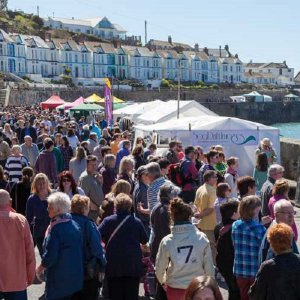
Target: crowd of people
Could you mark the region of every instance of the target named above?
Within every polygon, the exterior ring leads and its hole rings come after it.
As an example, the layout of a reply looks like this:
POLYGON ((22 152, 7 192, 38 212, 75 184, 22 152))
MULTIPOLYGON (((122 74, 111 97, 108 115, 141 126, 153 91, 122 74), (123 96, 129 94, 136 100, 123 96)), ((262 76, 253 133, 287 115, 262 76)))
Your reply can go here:
POLYGON ((137 300, 143 283, 144 296, 149 299, 166 300, 219 300, 223 299, 217 282, 226 282, 229 300, 300 299, 300 293, 297 285, 300 271, 300 259, 297 245, 298 233, 294 218, 295 211, 288 198, 289 183, 284 177, 284 168, 276 162, 277 156, 268 137, 263 139, 254 155, 257 163, 251 175, 239 176, 239 158, 225 155, 222 145, 212 145, 205 154, 201 146, 183 146, 180 141, 169 142, 169 148, 160 155, 155 143, 146 144, 142 137, 135 137, 129 122, 118 121, 109 129, 106 121, 94 116, 75 118, 55 112, 43 111, 38 108, 21 107, 4 109, 0 114, 0 234, 0 299, 17 300, 27 300, 27 287, 45 281, 45 300, 95 300, 99 298, 113 300, 137 300), (35 245, 42 262, 37 266, 34 249, 35 245))

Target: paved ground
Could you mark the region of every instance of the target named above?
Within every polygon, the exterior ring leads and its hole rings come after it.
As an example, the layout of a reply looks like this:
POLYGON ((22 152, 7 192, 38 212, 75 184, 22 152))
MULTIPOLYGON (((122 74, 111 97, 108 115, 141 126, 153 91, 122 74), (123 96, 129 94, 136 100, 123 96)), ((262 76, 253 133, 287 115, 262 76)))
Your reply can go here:
MULTIPOLYGON (((28 289, 28 299, 31 300, 42 300, 44 299, 43 295, 44 291, 44 284, 32 284, 28 289)), ((221 290, 224 300, 228 299, 228 294, 226 288, 226 284, 225 284, 221 282, 219 284, 221 288, 221 290)), ((296 223, 299 230, 300 228, 300 208, 295 208, 296 213, 297 211, 297 215, 295 217, 296 223)), ((36 257, 38 264, 40 261, 39 255, 36 248, 36 257)), ((140 290, 140 294, 141 296, 143 295, 143 291, 142 284, 140 290)), ((300 250, 300 241, 299 238, 297 243, 300 250)), ((142 296, 141 299, 145 299, 142 296)))

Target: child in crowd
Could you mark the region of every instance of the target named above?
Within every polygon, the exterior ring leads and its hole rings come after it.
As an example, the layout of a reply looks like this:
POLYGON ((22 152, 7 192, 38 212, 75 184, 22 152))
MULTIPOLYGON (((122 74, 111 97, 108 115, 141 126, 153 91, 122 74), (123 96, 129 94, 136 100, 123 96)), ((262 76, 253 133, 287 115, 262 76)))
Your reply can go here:
POLYGON ((216 190, 217 198, 214 204, 215 212, 216 214, 217 224, 220 224, 222 220, 221 219, 220 207, 221 205, 229 200, 229 198, 231 191, 230 187, 228 183, 219 183, 216 190))

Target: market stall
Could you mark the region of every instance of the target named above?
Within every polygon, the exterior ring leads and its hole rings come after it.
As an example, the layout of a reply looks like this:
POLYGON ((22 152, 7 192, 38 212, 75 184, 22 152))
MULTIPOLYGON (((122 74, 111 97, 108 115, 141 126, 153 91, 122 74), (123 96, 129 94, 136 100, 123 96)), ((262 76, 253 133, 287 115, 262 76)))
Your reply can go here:
POLYGON ((50 98, 45 101, 40 103, 41 108, 43 109, 47 109, 51 110, 54 109, 59 106, 66 103, 65 101, 61 99, 58 95, 52 95, 50 98))
POLYGON ((261 124, 236 118, 216 116, 203 116, 200 118, 190 118, 174 119, 155 124, 147 125, 140 124, 135 126, 135 137, 143 136, 148 141, 156 141, 160 147, 167 147, 167 143, 172 140, 180 140, 184 146, 191 145, 200 145, 207 151, 210 146, 219 144, 224 147, 225 155, 235 156, 239 158, 239 175, 252 174, 255 164, 255 149, 259 146, 260 140, 266 137, 270 139, 277 154, 280 156, 280 148, 279 129, 261 124))

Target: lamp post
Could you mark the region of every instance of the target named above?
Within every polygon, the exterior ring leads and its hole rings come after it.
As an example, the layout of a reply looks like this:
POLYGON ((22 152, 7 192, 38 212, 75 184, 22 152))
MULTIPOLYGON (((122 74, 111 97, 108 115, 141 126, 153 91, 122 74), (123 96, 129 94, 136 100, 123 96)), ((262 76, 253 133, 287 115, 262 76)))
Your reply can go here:
POLYGON ((179 67, 178 74, 178 87, 177 104, 177 119, 179 119, 180 107, 180 100, 181 86, 180 88, 181 82, 181 58, 179 58, 178 69, 179 67))

